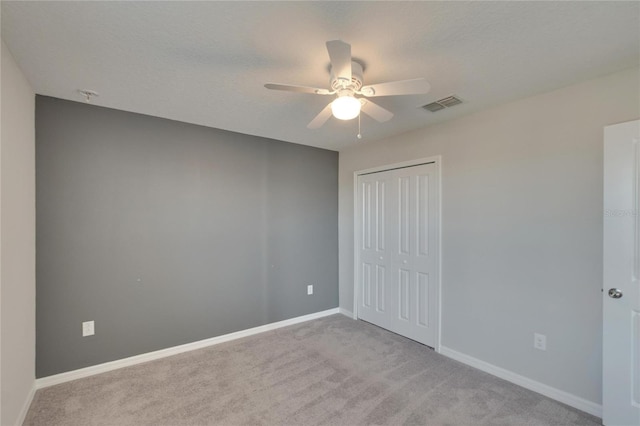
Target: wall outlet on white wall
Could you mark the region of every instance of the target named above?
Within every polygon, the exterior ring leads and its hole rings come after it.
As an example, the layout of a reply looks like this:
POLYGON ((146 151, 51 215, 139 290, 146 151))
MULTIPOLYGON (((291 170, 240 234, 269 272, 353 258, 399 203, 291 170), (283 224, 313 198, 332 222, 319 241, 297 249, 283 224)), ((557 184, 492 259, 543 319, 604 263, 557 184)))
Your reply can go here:
POLYGON ((95 322, 93 321, 82 322, 82 335, 83 337, 90 336, 95 334, 95 322))
POLYGON ((313 285, 308 285, 307 288, 307 295, 312 295, 313 293, 313 285))
POLYGON ((546 335, 540 334, 538 333, 534 333, 534 348, 544 351, 546 351, 546 335))

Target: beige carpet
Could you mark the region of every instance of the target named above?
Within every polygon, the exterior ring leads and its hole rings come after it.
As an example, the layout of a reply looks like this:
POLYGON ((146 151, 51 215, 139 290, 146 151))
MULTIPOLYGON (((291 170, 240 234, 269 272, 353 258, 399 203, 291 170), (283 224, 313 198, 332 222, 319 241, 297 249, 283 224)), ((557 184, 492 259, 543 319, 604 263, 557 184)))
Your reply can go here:
POLYGON ((439 355, 424 346, 361 321, 354 321, 339 314, 211 347, 39 390, 27 416, 25 425, 118 425, 330 425, 600 425, 599 419, 439 355))

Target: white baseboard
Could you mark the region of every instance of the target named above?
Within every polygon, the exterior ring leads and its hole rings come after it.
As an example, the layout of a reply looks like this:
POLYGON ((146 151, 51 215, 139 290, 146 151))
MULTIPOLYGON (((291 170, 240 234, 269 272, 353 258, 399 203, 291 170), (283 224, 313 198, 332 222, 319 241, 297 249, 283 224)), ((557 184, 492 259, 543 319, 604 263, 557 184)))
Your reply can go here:
POLYGON ((352 312, 348 310, 343 308, 339 308, 339 313, 348 317, 349 317, 353 319, 357 319, 352 312))
POLYGON ((96 365, 76 370, 36 379, 35 389, 39 389, 78 379, 158 359, 226 342, 296 324, 331 315, 340 313, 339 307, 327 310, 302 316, 260 326, 199 341, 168 348, 96 365))
POLYGON ((15 424, 18 425, 22 425, 24 422, 29 409, 33 400, 36 391, 36 387, 34 383, 28 395, 18 416, 17 420, 15 424))
POLYGON ((446 347, 441 345, 440 352, 443 355, 478 369, 525 388, 538 393, 595 416, 602 418, 602 405, 587 400, 567 392, 552 387, 502 368, 446 347))

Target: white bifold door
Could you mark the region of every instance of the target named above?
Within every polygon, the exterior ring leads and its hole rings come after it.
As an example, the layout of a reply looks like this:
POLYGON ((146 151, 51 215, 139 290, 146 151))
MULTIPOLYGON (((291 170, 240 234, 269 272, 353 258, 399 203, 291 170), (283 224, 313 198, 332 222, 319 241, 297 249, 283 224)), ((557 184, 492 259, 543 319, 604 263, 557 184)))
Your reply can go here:
POLYGON ((640 146, 640 120, 606 127, 604 149, 604 265, 603 310, 603 421, 604 425, 640 425, 640 146))
POLYGON ((358 310, 359 318, 432 347, 436 345, 438 321, 438 222, 438 181, 437 164, 432 163, 360 175, 358 181, 356 229, 358 269, 358 310))

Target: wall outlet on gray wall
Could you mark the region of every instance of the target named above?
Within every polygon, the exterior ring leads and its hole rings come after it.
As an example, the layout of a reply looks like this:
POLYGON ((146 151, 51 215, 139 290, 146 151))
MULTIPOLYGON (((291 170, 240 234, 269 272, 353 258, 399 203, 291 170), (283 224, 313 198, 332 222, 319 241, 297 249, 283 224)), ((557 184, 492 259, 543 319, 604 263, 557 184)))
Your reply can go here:
POLYGON ((546 351, 546 335, 540 334, 538 333, 534 333, 534 348, 544 351, 546 351))
POLYGON ((307 288, 307 295, 312 295, 313 293, 313 285, 308 285, 307 288))
POLYGON ((95 334, 95 322, 93 321, 87 321, 82 323, 82 335, 83 337, 90 336, 95 334))

